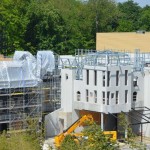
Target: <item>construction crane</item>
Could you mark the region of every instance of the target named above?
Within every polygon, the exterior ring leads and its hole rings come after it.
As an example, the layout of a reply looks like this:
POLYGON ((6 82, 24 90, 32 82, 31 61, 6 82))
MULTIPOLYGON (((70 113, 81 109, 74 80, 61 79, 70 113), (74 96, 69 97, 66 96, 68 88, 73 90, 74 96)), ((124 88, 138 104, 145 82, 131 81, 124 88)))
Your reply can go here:
MULTIPOLYGON (((80 118, 69 127, 61 133, 59 135, 55 136, 55 145, 56 147, 60 147, 60 146, 66 135, 71 134, 76 128, 80 126, 87 121, 90 125, 91 124, 94 122, 93 119, 92 115, 88 114, 89 115, 85 115, 80 118)), ((115 140, 117 139, 117 135, 116 131, 104 131, 103 134, 106 135, 111 135, 111 138, 109 139, 115 140)), ((83 134, 81 133, 75 133, 72 135, 77 136, 83 136, 83 134)))

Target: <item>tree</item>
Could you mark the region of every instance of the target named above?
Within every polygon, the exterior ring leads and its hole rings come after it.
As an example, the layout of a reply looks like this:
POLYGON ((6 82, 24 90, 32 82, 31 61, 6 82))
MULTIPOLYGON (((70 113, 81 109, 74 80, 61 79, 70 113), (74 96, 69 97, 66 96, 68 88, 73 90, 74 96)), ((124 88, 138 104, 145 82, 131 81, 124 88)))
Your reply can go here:
POLYGON ((98 125, 94 123, 94 124, 91 125, 84 129, 83 134, 83 136, 79 137, 76 138, 70 135, 65 137, 65 138, 60 148, 62 150, 64 150, 68 148, 68 147, 73 150, 77 150, 75 149, 82 150, 116 150, 117 148, 116 142, 110 140, 110 138, 105 136, 102 131, 98 125), (75 143, 74 139, 79 140, 77 141, 79 142, 75 143))
POLYGON ((76 143, 71 135, 67 135, 63 141, 60 147, 60 150, 67 150, 69 147, 69 150, 75 150, 79 149, 79 145, 76 143))
POLYGON ((0 44, 2 45, 1 50, 4 55, 6 51, 7 53, 7 55, 12 54, 15 50, 16 49, 23 49, 24 40, 23 36, 25 31, 26 22, 27 24, 26 18, 24 15, 24 13, 25 9, 28 4, 27 0, 26 2, 22 0, 17 0, 14 4, 14 1, 12 0, 2 0, 1 2, 0 9, 1 13, 0 14, 0 23, 1 29, 0 27, 1 37, 0 44))
POLYGON ((124 113, 120 113, 118 117, 119 119, 119 127, 121 127, 121 128, 118 132, 122 134, 124 134, 126 131, 127 137, 121 138, 123 139, 127 142, 130 148, 135 149, 142 150, 146 150, 145 144, 141 143, 138 142, 136 138, 137 137, 136 134, 133 133, 132 128, 130 123, 127 119, 126 115, 124 113))
POLYGON ((130 0, 128 1, 123 3, 119 3, 118 6, 120 13, 121 14, 119 18, 119 25, 117 29, 119 31, 129 31, 127 32, 135 31, 139 29, 139 18, 141 11, 141 7, 136 3, 132 0, 130 0))
POLYGON ((140 13, 139 24, 140 24, 139 29, 143 30, 150 31, 150 6, 145 6, 147 7, 143 8, 141 14, 140 13))

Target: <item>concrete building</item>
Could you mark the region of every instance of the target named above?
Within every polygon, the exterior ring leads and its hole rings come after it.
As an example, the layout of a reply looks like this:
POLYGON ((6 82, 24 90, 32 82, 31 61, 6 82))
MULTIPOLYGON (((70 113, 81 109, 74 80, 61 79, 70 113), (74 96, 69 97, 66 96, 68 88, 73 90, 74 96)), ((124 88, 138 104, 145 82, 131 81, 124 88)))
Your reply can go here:
POLYGON ((149 52, 150 50, 149 46, 150 36, 150 32, 140 31, 136 31, 138 32, 121 32, 103 33, 97 33, 96 36, 96 50, 100 50, 109 49, 127 51, 134 52, 135 49, 139 49, 144 52, 149 52))
POLYGON ((130 124, 132 124, 133 129, 138 135, 142 132, 144 136, 150 137, 150 133, 149 114, 144 114, 150 111, 149 93, 150 79, 150 53, 143 53, 138 50, 131 54, 124 52, 115 52, 110 50, 98 51, 90 51, 78 50, 74 59, 69 63, 64 64, 61 70, 61 109, 47 116, 47 121, 49 118, 49 126, 51 123, 51 129, 47 129, 47 136, 52 136, 58 134, 62 129, 65 129, 73 123, 77 119, 84 114, 88 114, 89 113, 93 115, 95 121, 98 122, 103 130, 116 130, 119 128, 118 124, 119 120, 117 115, 122 112, 126 114, 130 124), (143 129, 140 128, 141 124, 143 129), (53 133, 50 131, 52 129, 53 133))

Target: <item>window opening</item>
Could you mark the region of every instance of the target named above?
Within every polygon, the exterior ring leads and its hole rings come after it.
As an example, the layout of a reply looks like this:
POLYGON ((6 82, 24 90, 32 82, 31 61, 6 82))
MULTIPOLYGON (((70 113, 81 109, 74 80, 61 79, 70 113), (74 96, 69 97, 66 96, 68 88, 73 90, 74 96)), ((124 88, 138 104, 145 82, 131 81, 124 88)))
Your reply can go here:
POLYGON ((107 105, 109 105, 109 100, 110 92, 107 92, 107 105))
POLYGON ((133 101, 136 101, 137 97, 137 92, 133 92, 133 101))
POLYGON ((104 105, 105 103, 105 92, 103 90, 102 94, 103 98, 102 97, 103 103, 104 105))
POLYGON ((89 83, 89 70, 86 70, 86 74, 87 82, 87 86, 89 83))
POLYGON ((128 81, 128 70, 125 70, 125 85, 127 85, 128 81))
POLYGON ((116 86, 120 85, 119 84, 119 71, 116 71, 116 86))
POLYGON ((89 99, 89 92, 86 88, 86 100, 88 103, 89 99))
POLYGON ((125 103, 129 102, 128 101, 128 90, 125 90, 125 103))
POLYGON ((97 83, 97 72, 98 71, 94 70, 94 84, 96 87, 97 83))
POLYGON ((110 71, 107 71, 107 86, 110 86, 110 71))
POLYGON ((80 101, 81 99, 81 95, 80 91, 77 91, 77 101, 80 101))
POLYGON ((137 79, 138 81, 138 77, 135 77, 133 80, 133 85, 134 87, 138 86, 137 79))
POLYGON ((111 99, 114 98, 114 93, 111 93, 111 99))
POLYGON ((97 102, 97 92, 98 91, 94 90, 94 100, 96 104, 97 102))
POLYGON ((116 104, 120 103, 119 102, 119 91, 116 91, 116 104))
POLYGON ((105 71, 102 72, 103 83, 103 87, 105 87, 105 71))

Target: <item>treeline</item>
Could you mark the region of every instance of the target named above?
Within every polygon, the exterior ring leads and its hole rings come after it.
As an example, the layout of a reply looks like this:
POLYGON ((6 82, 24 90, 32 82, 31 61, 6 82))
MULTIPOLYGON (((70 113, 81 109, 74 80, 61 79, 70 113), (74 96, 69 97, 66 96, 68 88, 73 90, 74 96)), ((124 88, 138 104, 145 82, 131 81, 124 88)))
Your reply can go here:
POLYGON ((76 0, 1 0, 0 11, 0 49, 1 53, 5 55, 9 55, 13 54, 15 50, 25 50, 29 51, 34 54, 35 54, 37 50, 50 49, 54 51, 59 54, 74 54, 74 49, 95 49, 95 44, 96 32, 128 32, 132 31, 143 30, 150 31, 150 6, 146 6, 142 8, 136 3, 131 0, 123 3, 118 3, 114 0, 90 0, 86 1, 76 0))

